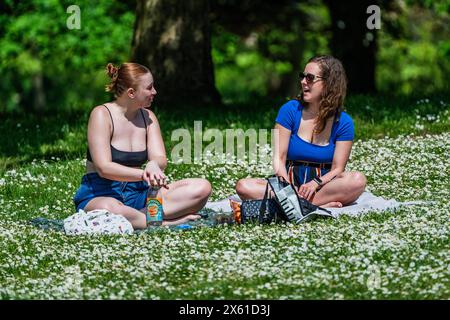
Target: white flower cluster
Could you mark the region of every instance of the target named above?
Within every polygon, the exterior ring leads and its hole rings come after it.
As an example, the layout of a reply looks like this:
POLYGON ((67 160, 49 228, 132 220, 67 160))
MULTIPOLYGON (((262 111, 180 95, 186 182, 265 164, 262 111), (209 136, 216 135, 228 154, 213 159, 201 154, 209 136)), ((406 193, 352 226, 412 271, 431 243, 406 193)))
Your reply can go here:
MULTIPOLYGON (((69 237, 60 232, 40 230, 26 223, 28 219, 38 216, 62 218, 74 212, 71 201, 83 172, 82 160, 48 163, 35 162, 31 166, 9 171, 0 180, 0 298, 9 299, 305 299, 450 299, 450 262, 449 239, 450 229, 448 156, 450 149, 450 133, 418 137, 408 136, 355 143, 347 170, 359 170, 368 177, 370 191, 378 195, 403 201, 426 200, 426 204, 404 207, 394 212, 375 212, 358 217, 344 216, 336 220, 322 219, 303 224, 241 225, 195 228, 187 232, 164 229, 159 231, 128 236, 89 236, 69 237)), ((237 163, 231 157, 227 163, 215 166, 206 164, 189 166, 170 164, 169 173, 172 180, 203 175, 213 183, 215 200, 232 194, 237 179, 248 176, 265 176, 257 164, 237 163)))
POLYGON ((419 131, 421 131, 425 129, 425 128, 429 128, 431 124, 438 125, 445 125, 449 123, 450 119, 450 111, 448 107, 448 105, 441 101, 441 105, 444 107, 443 111, 442 111, 437 114, 429 114, 421 115, 419 114, 419 110, 413 110, 416 114, 416 121, 412 127, 411 125, 411 129, 415 129, 419 131))

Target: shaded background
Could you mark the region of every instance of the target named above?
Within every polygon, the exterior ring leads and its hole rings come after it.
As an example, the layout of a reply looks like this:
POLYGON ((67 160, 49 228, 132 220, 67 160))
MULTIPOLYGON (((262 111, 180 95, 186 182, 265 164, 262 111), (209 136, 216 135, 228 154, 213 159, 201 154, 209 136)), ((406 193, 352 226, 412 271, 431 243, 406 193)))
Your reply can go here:
POLYGON ((450 93, 448 85, 450 72, 449 1, 371 1, 363 0, 329 1, 310 0, 304 1, 280 0, 276 2, 244 0, 165 0, 89 1, 33 0, 17 1, 7 0, 0 3, 0 137, 0 172, 25 165, 35 160, 62 160, 85 159, 87 145, 86 130, 91 108, 114 98, 103 89, 109 81, 104 68, 109 61, 118 64, 127 61, 137 61, 150 67, 154 75, 158 94, 151 107, 157 114, 168 154, 177 142, 171 141, 172 130, 185 127, 193 133, 193 121, 202 120, 203 129, 253 128, 272 129, 280 105, 299 93, 298 73, 312 56, 320 54, 333 54, 342 60, 349 78, 349 93, 344 106, 355 122, 356 141, 412 134, 420 136, 450 132, 450 93), (366 23, 370 15, 365 10, 374 3, 381 8, 381 30, 368 30, 366 23), (69 30, 67 7, 77 4, 81 11, 81 29, 69 30))
POLYGON ((276 2, 243 0, 207 0, 77 1, 37 0, 16 1, 6 0, 1 3, 0 24, 0 114, 22 111, 38 113, 55 110, 88 110, 111 97, 103 91, 107 80, 104 69, 107 62, 137 61, 149 66, 154 73, 158 92, 155 107, 178 108, 183 104, 214 107, 220 104, 251 104, 254 99, 292 97, 298 93, 298 73, 309 58, 317 54, 333 54, 342 60, 348 73, 350 93, 424 96, 447 93, 450 73, 449 1, 406 0, 384 1, 353 0, 349 1, 295 1, 281 0, 276 2), (372 4, 381 6, 381 30, 368 30, 366 8, 372 4), (73 3, 81 8, 81 30, 69 30, 65 24, 70 14, 65 11, 73 3))

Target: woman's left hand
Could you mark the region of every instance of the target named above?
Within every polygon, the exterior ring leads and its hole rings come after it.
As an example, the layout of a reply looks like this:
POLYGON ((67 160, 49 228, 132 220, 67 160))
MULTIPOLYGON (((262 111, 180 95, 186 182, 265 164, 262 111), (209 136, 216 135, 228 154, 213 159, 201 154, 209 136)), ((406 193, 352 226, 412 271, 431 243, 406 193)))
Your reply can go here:
POLYGON ((316 182, 312 180, 312 181, 309 182, 300 186, 298 194, 303 198, 304 198, 309 201, 311 201, 319 186, 316 182))
POLYGON ((168 185, 167 178, 157 163, 158 162, 153 161, 149 161, 146 166, 143 173, 143 180, 147 182, 149 186, 154 186, 163 187, 167 189, 168 189, 168 185))

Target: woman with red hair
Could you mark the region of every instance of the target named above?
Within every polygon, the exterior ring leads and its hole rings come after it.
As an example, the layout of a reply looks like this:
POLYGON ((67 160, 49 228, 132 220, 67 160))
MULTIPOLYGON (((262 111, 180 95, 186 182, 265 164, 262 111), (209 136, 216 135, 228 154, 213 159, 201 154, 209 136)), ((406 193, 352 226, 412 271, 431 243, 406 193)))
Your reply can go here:
POLYGON ((144 229, 147 224, 145 212, 146 197, 149 187, 161 187, 158 197, 162 197, 164 216, 163 225, 179 224, 200 218, 197 213, 206 203, 211 192, 211 185, 207 180, 194 178, 174 182, 169 184, 164 173, 167 163, 166 153, 157 117, 149 108, 157 93, 152 74, 148 68, 136 63, 125 63, 118 67, 108 63, 107 72, 112 82, 106 87, 107 91, 114 93, 115 100, 95 107, 90 114, 87 133, 88 144, 86 168, 86 173, 82 178, 81 186, 74 197, 76 210, 90 211, 97 209, 105 209, 112 213, 122 215, 130 221, 134 229, 144 229))

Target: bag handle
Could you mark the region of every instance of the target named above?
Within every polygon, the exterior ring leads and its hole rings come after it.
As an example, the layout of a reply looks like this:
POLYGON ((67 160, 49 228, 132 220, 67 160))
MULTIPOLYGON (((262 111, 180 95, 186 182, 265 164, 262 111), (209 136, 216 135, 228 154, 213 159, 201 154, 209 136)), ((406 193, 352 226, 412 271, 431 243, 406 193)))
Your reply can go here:
POLYGON ((259 211, 259 215, 258 217, 259 223, 262 223, 264 215, 264 212, 266 212, 268 208, 269 190, 269 182, 267 182, 266 187, 262 201, 259 211))

